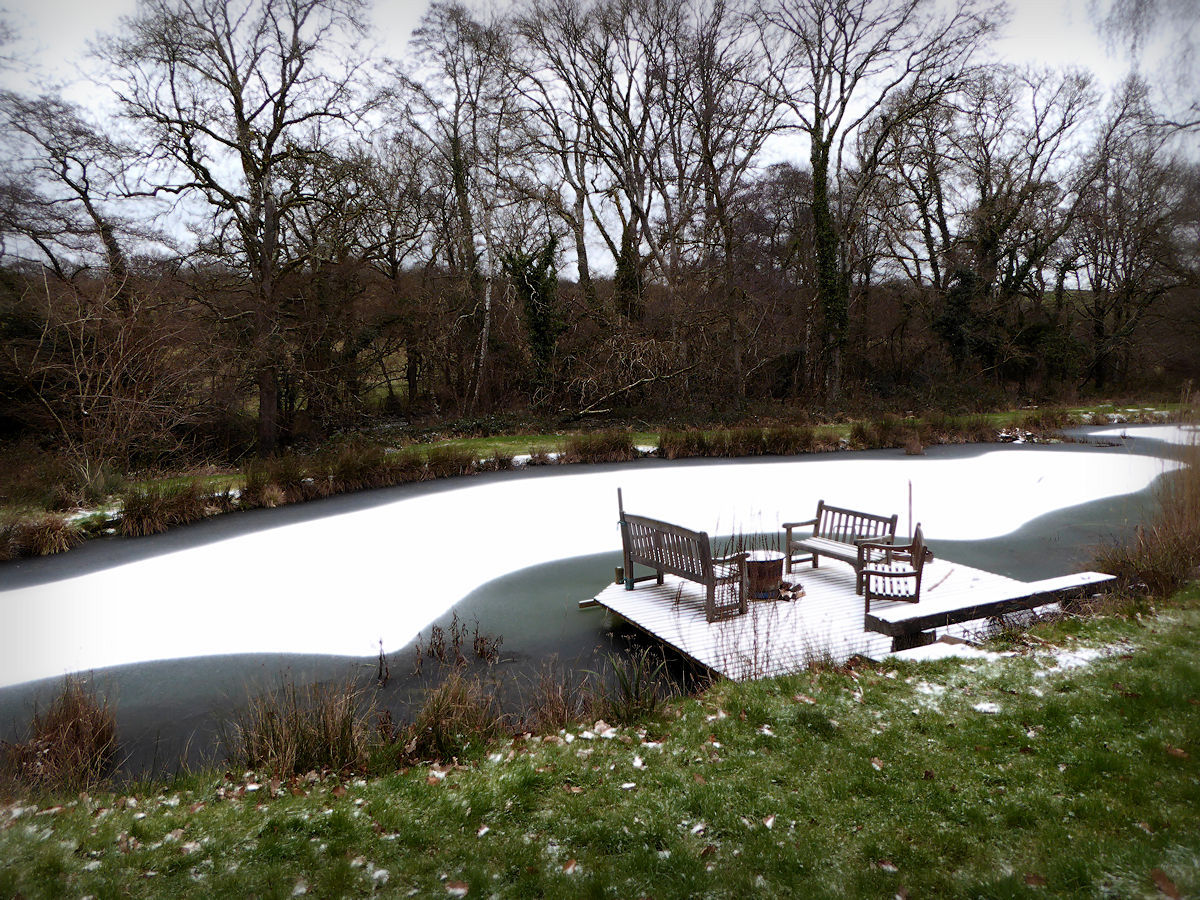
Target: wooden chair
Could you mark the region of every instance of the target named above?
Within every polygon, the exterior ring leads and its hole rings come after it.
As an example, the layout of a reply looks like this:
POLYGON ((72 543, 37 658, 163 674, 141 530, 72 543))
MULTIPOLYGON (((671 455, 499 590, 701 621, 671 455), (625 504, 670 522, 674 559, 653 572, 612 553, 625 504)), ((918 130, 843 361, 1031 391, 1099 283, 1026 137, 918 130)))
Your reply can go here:
POLYGON ((923 569, 925 564, 933 559, 933 552, 926 546, 921 527, 918 523, 910 542, 902 544, 891 541, 863 542, 859 544, 860 561, 859 567, 863 580, 863 592, 868 613, 872 599, 901 601, 914 603, 919 602, 923 569))

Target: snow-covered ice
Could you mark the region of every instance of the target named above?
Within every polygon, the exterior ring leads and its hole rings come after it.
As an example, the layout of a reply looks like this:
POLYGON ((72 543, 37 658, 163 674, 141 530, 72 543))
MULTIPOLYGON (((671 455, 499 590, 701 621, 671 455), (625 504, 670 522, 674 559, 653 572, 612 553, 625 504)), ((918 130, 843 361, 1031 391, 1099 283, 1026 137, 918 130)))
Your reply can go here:
POLYGON ((1176 463, 1137 455, 999 448, 968 458, 907 457, 862 459, 854 456, 718 465, 649 466, 599 472, 586 469, 530 479, 463 479, 461 487, 403 498, 384 505, 254 532, 50 583, 0 591, 0 687, 70 672, 144 661, 220 654, 274 652, 371 656, 407 645, 419 631, 480 585, 525 567, 587 554, 620 550, 615 489, 623 487, 626 509, 717 534, 776 530, 780 522, 810 516, 820 498, 848 507, 901 513, 904 529, 911 481, 915 517, 931 539, 977 540, 1002 536, 1047 513, 1101 498, 1140 491, 1176 463))
POLYGON ((1200 444, 1200 427, 1184 425, 1123 425, 1088 432, 1089 436, 1100 437, 1122 437, 1150 439, 1178 445, 1200 444))

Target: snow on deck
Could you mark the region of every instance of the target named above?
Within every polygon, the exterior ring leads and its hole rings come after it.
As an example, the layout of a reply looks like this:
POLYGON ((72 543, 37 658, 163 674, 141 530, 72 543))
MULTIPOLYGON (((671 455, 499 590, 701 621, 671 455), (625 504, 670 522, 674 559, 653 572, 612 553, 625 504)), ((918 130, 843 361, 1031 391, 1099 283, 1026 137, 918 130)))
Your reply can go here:
POLYGON ((874 602, 869 619, 865 616, 863 597, 856 595, 853 568, 828 560, 819 568, 799 567, 790 578, 802 580, 806 596, 794 602, 749 600, 747 614, 710 624, 705 620, 703 586, 668 575, 661 586, 649 581, 628 592, 622 584, 611 584, 595 598, 595 602, 676 649, 683 655, 732 680, 766 678, 801 669, 813 661, 843 662, 855 654, 880 659, 892 652, 892 634, 910 633, 1049 603, 1068 593, 1105 589, 1112 577, 1088 572, 1030 584, 942 559, 925 566, 921 603, 874 602), (922 618, 941 619, 937 624, 911 623, 922 618))

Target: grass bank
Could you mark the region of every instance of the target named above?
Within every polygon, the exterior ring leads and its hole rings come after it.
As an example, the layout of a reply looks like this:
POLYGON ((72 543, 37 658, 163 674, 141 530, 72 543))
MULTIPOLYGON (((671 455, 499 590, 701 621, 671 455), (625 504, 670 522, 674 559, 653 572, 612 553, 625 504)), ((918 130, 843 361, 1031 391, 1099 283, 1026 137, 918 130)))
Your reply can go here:
POLYGON ((672 700, 638 724, 610 729, 603 721, 574 725, 556 733, 502 739, 464 765, 416 764, 373 779, 316 772, 284 781, 251 771, 196 774, 126 792, 28 796, 0 809, 0 896, 344 896, 656 896, 961 897, 1145 897, 1191 895, 1200 889, 1200 589, 1194 584, 1153 611, 1068 619, 1041 625, 1003 646, 1008 655, 965 661, 864 663, 749 684, 718 683, 698 698, 672 700))
POLYGON ((614 462, 652 455, 668 458, 791 455, 842 450, 901 448, 912 455, 937 444, 1055 438, 1061 428, 1080 423, 1106 421, 1162 421, 1183 415, 1182 403, 1156 407, 1120 406, 1012 410, 979 415, 896 415, 815 425, 776 420, 727 427, 648 430, 616 429, 570 433, 530 433, 465 437, 425 433, 423 443, 413 443, 410 435, 388 429, 342 438, 312 452, 289 452, 264 460, 251 460, 237 470, 206 469, 196 474, 166 472, 130 477, 101 466, 101 476, 83 485, 72 480, 70 465, 50 451, 16 447, 0 448, 0 561, 65 552, 89 537, 111 534, 144 536, 221 513, 307 501, 342 493, 529 465, 614 462))

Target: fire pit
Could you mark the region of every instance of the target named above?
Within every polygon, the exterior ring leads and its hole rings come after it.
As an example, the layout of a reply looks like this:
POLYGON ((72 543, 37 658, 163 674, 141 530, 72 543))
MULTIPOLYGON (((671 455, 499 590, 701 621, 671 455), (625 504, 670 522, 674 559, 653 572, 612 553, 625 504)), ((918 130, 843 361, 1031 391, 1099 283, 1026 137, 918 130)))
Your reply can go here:
POLYGON ((758 600, 779 599, 783 571, 784 553, 767 550, 754 550, 747 555, 747 572, 751 597, 758 600))

